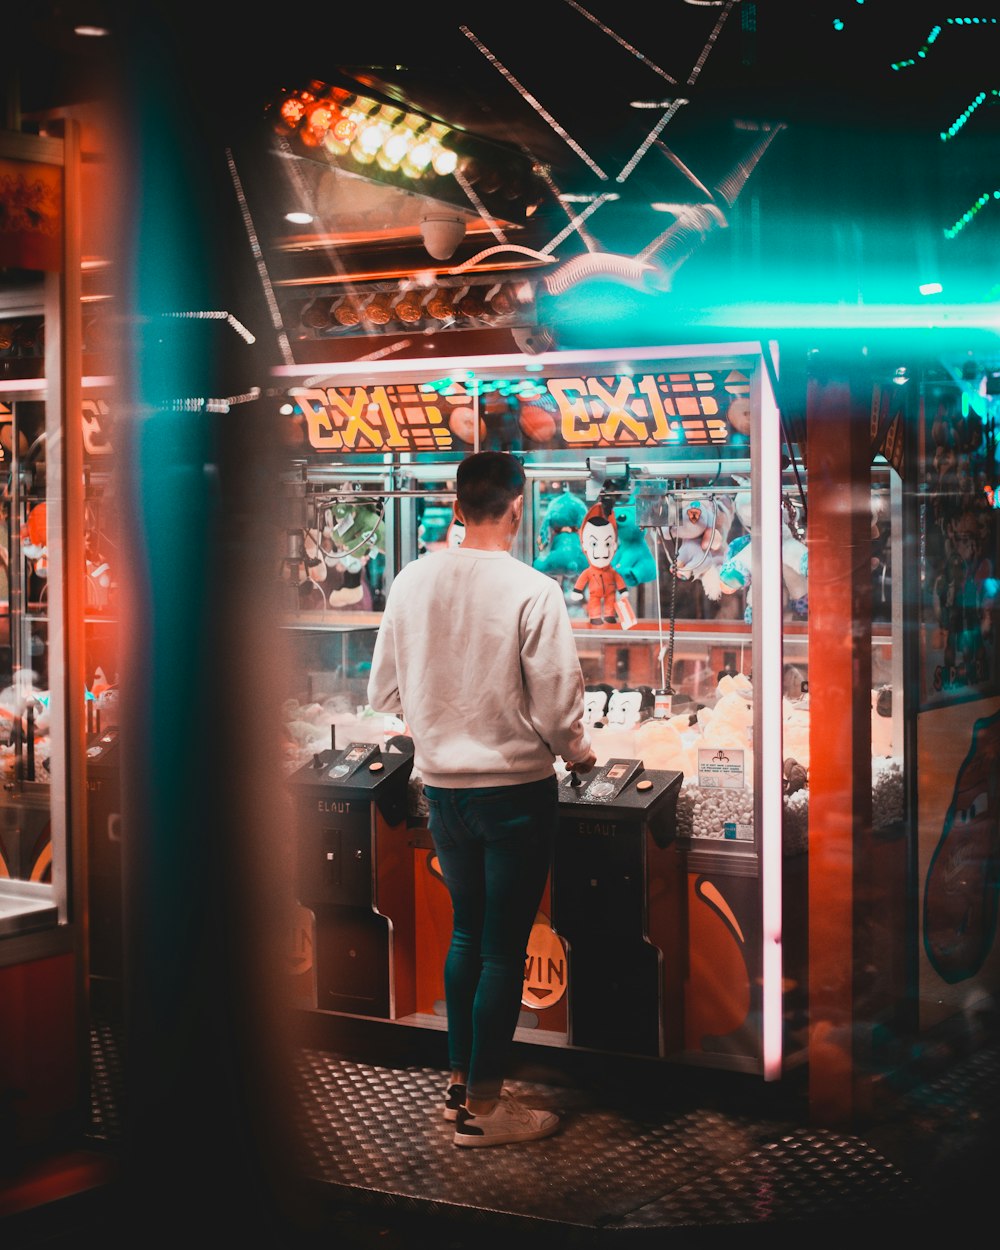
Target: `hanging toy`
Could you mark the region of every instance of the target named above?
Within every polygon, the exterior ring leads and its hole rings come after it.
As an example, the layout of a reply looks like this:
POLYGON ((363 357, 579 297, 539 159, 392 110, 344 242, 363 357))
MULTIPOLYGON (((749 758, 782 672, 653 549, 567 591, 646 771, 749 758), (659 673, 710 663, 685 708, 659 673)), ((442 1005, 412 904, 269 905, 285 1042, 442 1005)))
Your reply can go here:
POLYGON ((327 513, 321 541, 322 554, 327 564, 327 601, 332 608, 371 607, 370 588, 362 577, 369 561, 385 551, 385 535, 383 509, 365 501, 337 501, 327 513))
POLYGON ((618 548, 612 565, 620 572, 628 588, 656 580, 656 562, 648 543, 646 530, 638 524, 636 513, 636 491, 626 502, 615 506, 614 513, 618 537, 618 548))
POLYGON ((707 598, 718 602, 723 592, 719 574, 728 552, 728 536, 736 512, 733 498, 722 495, 718 496, 690 499, 684 504, 679 522, 668 527, 663 535, 678 542, 674 559, 677 577, 682 580, 700 580, 707 598))
POLYGON ((619 613, 625 613, 625 619, 634 624, 635 618, 629 603, 625 581, 612 564, 618 545, 617 525, 613 512, 609 517, 598 502, 588 510, 579 531, 582 549, 588 561, 588 566, 577 579, 573 589, 581 599, 586 595, 588 616, 591 627, 619 624, 619 613), (619 607, 623 599, 628 607, 619 607))
MULTIPOLYGON (((784 604, 794 619, 806 619, 808 608, 807 582, 808 576, 808 550, 797 533, 797 521, 791 501, 783 497, 782 504, 781 548, 784 604)), ((748 624, 752 622, 751 584, 752 576, 752 551, 750 530, 751 516, 751 498, 749 490, 737 492, 735 499, 736 516, 746 531, 729 544, 728 553, 718 572, 722 593, 730 594, 746 590, 744 619, 748 624)))
POLYGON ((578 575, 587 567, 588 561, 581 544, 580 529, 587 512, 586 504, 579 496, 565 490, 552 498, 547 505, 539 526, 538 545, 540 553, 533 562, 533 567, 553 577, 578 575))

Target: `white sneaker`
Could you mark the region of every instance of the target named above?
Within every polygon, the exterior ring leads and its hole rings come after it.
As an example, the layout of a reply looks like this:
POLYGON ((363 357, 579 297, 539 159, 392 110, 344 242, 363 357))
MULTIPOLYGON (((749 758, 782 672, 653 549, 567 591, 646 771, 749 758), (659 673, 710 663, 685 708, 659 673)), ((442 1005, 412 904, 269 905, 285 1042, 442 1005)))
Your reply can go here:
POLYGON ((446 1094, 444 1110, 444 1117, 446 1121, 457 1121, 459 1110, 463 1107, 466 1096, 466 1085, 453 1083, 448 1086, 446 1094))
POLYGON ((559 1128, 559 1117, 550 1112, 526 1107, 505 1090, 489 1115, 474 1115, 464 1107, 459 1110, 453 1144, 462 1147, 481 1147, 531 1141, 549 1136, 559 1128))

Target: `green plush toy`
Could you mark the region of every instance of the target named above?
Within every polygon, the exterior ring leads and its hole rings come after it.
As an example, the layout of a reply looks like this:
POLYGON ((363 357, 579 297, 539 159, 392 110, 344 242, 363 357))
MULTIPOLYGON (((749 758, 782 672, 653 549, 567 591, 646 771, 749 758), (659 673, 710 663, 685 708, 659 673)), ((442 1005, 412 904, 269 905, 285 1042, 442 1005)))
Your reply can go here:
POLYGON ((385 550, 385 533, 382 511, 367 502, 336 502, 328 514, 328 522, 336 548, 341 552, 363 559, 385 550))
POLYGON ((532 562, 535 568, 553 577, 576 575, 589 566, 581 545, 579 530, 588 509, 582 498, 566 490, 552 497, 546 508, 539 527, 538 544, 541 554, 532 562))
POLYGON ((615 505, 614 512, 618 534, 618 547, 611 565, 621 574, 627 586, 634 586, 656 580, 656 563, 648 543, 645 530, 637 524, 634 492, 627 502, 615 505))
POLYGON ((385 530, 382 510, 367 501, 348 501, 344 500, 324 509, 321 514, 322 528, 318 530, 307 530, 305 536, 305 552, 310 580, 322 585, 330 606, 339 608, 362 606, 366 603, 362 574, 366 571, 373 589, 379 584, 385 548, 385 530))

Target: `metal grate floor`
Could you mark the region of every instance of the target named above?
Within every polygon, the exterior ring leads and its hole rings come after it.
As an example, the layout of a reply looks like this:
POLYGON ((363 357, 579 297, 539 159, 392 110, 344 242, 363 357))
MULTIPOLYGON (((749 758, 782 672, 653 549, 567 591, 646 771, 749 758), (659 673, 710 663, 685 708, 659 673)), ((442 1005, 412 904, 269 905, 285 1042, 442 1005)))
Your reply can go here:
MULTIPOLYGON (((363 1210, 379 1228, 423 1217, 437 1229, 466 1230, 440 1247, 465 1245, 469 1230, 549 1244, 577 1245, 658 1242, 665 1234, 699 1231, 699 1245, 712 1232, 725 1237, 779 1229, 810 1230, 926 1227, 926 1221, 965 1209, 980 1183, 987 1184, 1000 1126, 1000 1044, 988 1044, 896 1098, 890 1113, 861 1136, 804 1126, 800 1119, 698 1105, 625 1107, 619 1097, 574 1085, 516 1081, 511 1085, 529 1104, 557 1110, 563 1121, 558 1135, 540 1142, 476 1151, 457 1150, 441 1110, 445 1074, 433 1067, 380 1066, 312 1048, 296 1051, 294 1116, 302 1145, 304 1174, 330 1201, 330 1210, 363 1210)), ((122 1073, 112 1030, 101 1028, 92 1034, 94 1135, 113 1143, 117 1134, 122 1073)))
POLYGON ((308 1050, 300 1056, 302 1137, 307 1144, 309 1174, 330 1186, 377 1195, 392 1206, 432 1206, 439 1214, 463 1212, 537 1225, 553 1224, 582 1233, 776 1223, 882 1214, 890 1207, 901 1209, 912 1200, 914 1181, 866 1142, 849 1136, 702 1109, 648 1119, 599 1106, 578 1090, 514 1081, 511 1087, 529 1103, 558 1111, 564 1121, 558 1135, 541 1142, 481 1151, 457 1151, 452 1142, 453 1128, 442 1117, 443 1077, 436 1069, 384 1069, 308 1050))

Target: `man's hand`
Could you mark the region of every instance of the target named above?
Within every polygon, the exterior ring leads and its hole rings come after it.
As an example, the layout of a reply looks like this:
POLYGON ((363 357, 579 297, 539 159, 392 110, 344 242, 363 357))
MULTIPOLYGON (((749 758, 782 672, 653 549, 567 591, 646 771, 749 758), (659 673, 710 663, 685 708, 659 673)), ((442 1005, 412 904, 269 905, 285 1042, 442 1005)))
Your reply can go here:
POLYGON ((592 770, 596 765, 596 754, 591 750, 586 756, 577 761, 572 762, 568 761, 564 761, 568 770, 574 773, 586 773, 592 770))

